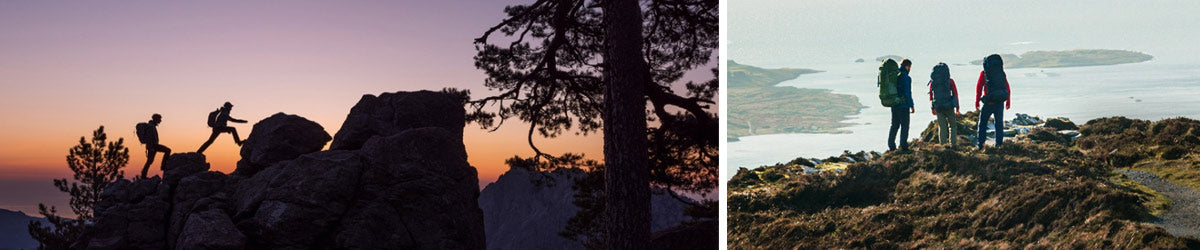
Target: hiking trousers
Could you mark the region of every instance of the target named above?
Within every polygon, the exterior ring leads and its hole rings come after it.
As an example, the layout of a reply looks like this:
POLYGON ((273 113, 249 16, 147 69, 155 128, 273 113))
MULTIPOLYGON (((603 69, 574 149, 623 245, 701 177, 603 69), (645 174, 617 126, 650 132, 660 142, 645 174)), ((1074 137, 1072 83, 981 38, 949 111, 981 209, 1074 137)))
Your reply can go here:
POLYGON ((1004 123, 1003 114, 1004 108, 1003 103, 999 103, 995 104, 984 104, 980 111, 977 132, 978 130, 977 139, 977 146, 982 149, 987 139, 988 118, 994 118, 993 124, 994 123, 996 139, 995 146, 999 147, 1002 143, 1004 136, 1004 123))
POLYGON ((235 128, 231 127, 214 127, 210 136, 208 139, 201 147, 197 152, 202 154, 215 140, 219 134, 224 133, 231 133, 235 141, 240 146, 242 142, 240 139, 235 128))
POLYGON ((155 143, 146 144, 146 153, 147 159, 143 168, 141 172, 141 176, 146 179, 148 170, 151 165, 155 161, 156 155, 159 151, 163 153, 163 157, 162 161, 165 162, 171 153, 171 149, 167 147, 160 144, 155 143))
POLYGON ((908 107, 892 107, 891 110, 892 113, 891 126, 889 130, 889 137, 888 142, 889 150, 896 150, 897 131, 900 134, 899 143, 901 150, 908 150, 908 135, 910 119, 910 111, 908 107))
POLYGON ((938 143, 943 144, 949 143, 952 146, 956 144, 957 140, 957 130, 956 132, 957 117, 952 108, 937 109, 937 118, 936 122, 939 130, 938 143))

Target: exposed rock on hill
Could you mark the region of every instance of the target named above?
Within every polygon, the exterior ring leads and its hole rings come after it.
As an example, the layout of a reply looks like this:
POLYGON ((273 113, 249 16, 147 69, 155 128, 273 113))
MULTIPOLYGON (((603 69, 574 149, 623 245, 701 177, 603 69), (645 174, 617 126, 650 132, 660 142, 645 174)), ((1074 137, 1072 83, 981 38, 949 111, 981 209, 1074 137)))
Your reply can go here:
MULTIPOLYGON (((277 114, 257 123, 247 139, 236 176, 208 171, 209 165, 202 154, 188 153, 173 155, 164 164, 164 178, 120 180, 106 190, 96 208, 97 222, 86 231, 80 248, 97 249, 422 249, 484 249, 483 217, 477 203, 479 193, 476 170, 468 164, 461 134, 463 108, 460 102, 456 109, 406 109, 402 107, 352 111, 348 117, 387 117, 388 123, 371 123, 368 129, 349 133, 362 142, 352 150, 319 151, 330 138, 320 126, 299 116, 277 114), (427 123, 430 117, 451 125, 457 113, 457 130, 427 123), (397 114, 385 114, 389 109, 397 114)), ((426 101, 443 104, 460 101, 451 95, 428 92, 383 94, 391 100, 426 101)), ((346 121, 349 127, 359 126, 363 123, 346 121)))
POLYGON ((299 116, 277 113, 255 124, 251 132, 251 137, 247 138, 241 148, 240 154, 242 158, 238 163, 238 167, 234 174, 247 176, 252 175, 264 168, 278 162, 296 158, 304 154, 320 151, 331 138, 321 125, 299 116))
POLYGON ((465 110, 461 101, 445 93, 426 91, 416 92, 385 93, 378 96, 364 95, 352 109, 330 146, 331 150, 345 149, 349 150, 361 148, 364 143, 373 136, 385 136, 395 134, 408 129, 424 127, 442 127, 461 139, 462 130, 465 125, 465 110))

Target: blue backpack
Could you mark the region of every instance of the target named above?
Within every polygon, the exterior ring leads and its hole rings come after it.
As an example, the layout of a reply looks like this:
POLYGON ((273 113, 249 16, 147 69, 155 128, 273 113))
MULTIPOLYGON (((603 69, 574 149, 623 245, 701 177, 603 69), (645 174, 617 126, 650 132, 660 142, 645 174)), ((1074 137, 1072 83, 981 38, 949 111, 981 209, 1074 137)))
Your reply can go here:
POLYGON ((998 103, 1006 101, 1009 99, 1010 94, 1007 88, 1007 83, 1006 76, 1003 70, 1003 62, 1001 56, 993 54, 985 58, 983 65, 984 67, 984 75, 986 91, 986 95, 981 98, 985 103, 998 103))
POLYGON ((958 106, 957 96, 954 96, 950 85, 950 75, 948 65, 943 63, 939 63, 932 69, 930 86, 933 99, 932 107, 936 109, 954 108, 958 106))

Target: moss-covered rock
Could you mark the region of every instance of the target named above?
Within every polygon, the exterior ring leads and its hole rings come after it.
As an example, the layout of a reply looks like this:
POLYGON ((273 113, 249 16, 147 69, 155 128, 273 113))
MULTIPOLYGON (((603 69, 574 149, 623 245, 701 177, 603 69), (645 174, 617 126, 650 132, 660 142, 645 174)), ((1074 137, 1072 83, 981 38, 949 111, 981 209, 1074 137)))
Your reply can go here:
POLYGON ((1046 127, 1053 128, 1057 130, 1077 130, 1080 128, 1076 124, 1069 120, 1057 118, 1052 118, 1047 120, 1043 126, 1046 127))

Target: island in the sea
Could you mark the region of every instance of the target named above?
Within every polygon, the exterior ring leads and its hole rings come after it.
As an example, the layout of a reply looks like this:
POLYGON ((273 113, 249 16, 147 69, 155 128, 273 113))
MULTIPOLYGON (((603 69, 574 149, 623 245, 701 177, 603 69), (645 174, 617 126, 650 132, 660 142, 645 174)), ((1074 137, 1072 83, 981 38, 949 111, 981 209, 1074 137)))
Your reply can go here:
POLYGON ((775 86, 784 81, 794 79, 803 74, 822 72, 817 70, 788 68, 766 69, 728 61, 728 96, 729 100, 728 135, 729 141, 736 141, 737 137, 755 135, 789 133, 844 133, 848 132, 839 128, 850 125, 844 122, 849 116, 858 114, 861 109, 865 108, 854 95, 836 94, 829 90, 775 86))
MULTIPOLYGON (((1141 52, 1121 50, 1089 49, 1080 49, 1078 50, 1056 51, 1030 51, 1018 56, 1014 54, 1001 54, 1006 68, 1046 68, 1069 67, 1113 65, 1120 64, 1144 62, 1153 59, 1153 56, 1141 52)), ((970 62, 973 64, 978 65, 982 64, 982 59, 970 62)))
POLYGON ((874 58, 876 62, 882 62, 888 59, 891 59, 898 62, 906 58, 904 57, 899 55, 889 54, 890 55, 885 55, 874 58))

